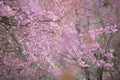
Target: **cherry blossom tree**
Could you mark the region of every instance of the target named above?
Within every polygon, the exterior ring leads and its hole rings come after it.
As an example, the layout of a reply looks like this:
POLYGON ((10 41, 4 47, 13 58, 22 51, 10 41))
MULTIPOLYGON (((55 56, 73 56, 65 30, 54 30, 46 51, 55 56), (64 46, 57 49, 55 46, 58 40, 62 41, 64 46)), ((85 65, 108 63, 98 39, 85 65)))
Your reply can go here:
MULTIPOLYGON (((20 78, 35 79, 51 80, 55 79, 60 76, 62 69, 72 65, 76 66, 84 71, 87 80, 91 80, 94 76, 97 80, 102 80, 105 72, 109 72, 109 76, 116 76, 116 74, 114 75, 118 66, 116 64, 119 59, 118 55, 118 51, 115 43, 113 42, 119 40, 117 37, 119 33, 119 16, 120 9, 119 11, 120 5, 119 7, 120 1, 118 0, 1 0, 0 3, 0 67, 0 75, 2 79, 11 79, 20 78)), ((120 79, 119 77, 115 80, 120 79)))

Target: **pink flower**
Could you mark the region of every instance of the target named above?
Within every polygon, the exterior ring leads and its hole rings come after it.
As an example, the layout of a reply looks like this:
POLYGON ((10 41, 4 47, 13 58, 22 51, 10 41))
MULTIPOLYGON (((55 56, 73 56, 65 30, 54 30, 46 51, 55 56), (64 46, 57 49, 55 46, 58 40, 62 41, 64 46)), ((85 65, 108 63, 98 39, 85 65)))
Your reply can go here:
POLYGON ((1 16, 13 16, 15 14, 15 10, 14 12, 11 7, 3 4, 0 4, 0 12, 1 16))
POLYGON ((109 63, 107 63, 103 66, 108 69, 112 69, 113 64, 109 63))
POLYGON ((113 53, 107 53, 104 55, 110 59, 114 57, 112 54, 113 53))

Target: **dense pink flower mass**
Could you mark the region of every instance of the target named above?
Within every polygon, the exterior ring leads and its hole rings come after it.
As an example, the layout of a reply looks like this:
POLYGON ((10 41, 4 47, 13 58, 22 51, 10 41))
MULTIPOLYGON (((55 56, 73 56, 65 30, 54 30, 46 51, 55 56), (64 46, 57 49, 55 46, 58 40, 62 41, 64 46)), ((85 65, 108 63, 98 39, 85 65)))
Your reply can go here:
POLYGON ((118 13, 119 11, 119 5, 120 1, 118 0, 62 0, 0 0, 0 67, 0 79, 15 79, 22 78, 18 80, 21 80, 23 78, 30 80, 36 79, 37 80, 55 80, 61 75, 62 69, 72 65, 76 66, 81 69, 85 72, 86 80, 89 80, 90 74, 98 80, 101 80, 100 76, 105 72, 114 70, 114 59, 117 59, 114 57, 115 53, 114 48, 112 44, 114 37, 119 31, 119 20, 118 16, 120 16, 118 13))

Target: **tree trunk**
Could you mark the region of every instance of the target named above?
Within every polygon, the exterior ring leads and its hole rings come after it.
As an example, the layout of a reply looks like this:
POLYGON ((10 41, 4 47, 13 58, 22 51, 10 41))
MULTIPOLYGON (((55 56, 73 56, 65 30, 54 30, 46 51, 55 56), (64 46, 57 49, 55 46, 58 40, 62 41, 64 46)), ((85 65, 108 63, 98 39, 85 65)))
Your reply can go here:
POLYGON ((103 80, 103 68, 98 68, 97 71, 97 80, 103 80))
POLYGON ((90 73, 88 69, 87 68, 85 69, 84 70, 86 78, 86 80, 90 80, 90 73))

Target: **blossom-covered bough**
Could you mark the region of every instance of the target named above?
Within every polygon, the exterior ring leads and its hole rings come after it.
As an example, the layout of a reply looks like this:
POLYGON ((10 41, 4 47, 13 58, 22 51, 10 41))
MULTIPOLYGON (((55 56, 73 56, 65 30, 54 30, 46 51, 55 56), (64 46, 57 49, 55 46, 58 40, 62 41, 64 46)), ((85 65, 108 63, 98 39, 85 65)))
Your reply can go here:
MULTIPOLYGON (((115 46, 120 43, 118 38, 119 34, 119 21, 120 5, 119 7, 120 1, 118 0, 1 0, 0 3, 0 67, 0 79, 4 80, 9 79, 20 79, 24 78, 28 80, 38 79, 42 80, 49 80, 58 79, 62 72, 62 69, 66 68, 70 66, 76 66, 78 70, 81 69, 85 72, 86 80, 89 80, 95 78, 98 80, 102 80, 106 76, 110 76, 111 78, 120 79, 120 75, 116 74, 120 72, 118 67, 119 61, 119 56, 118 52, 119 46, 115 46)), ((75 76, 77 80, 80 76, 79 77, 75 76)))

